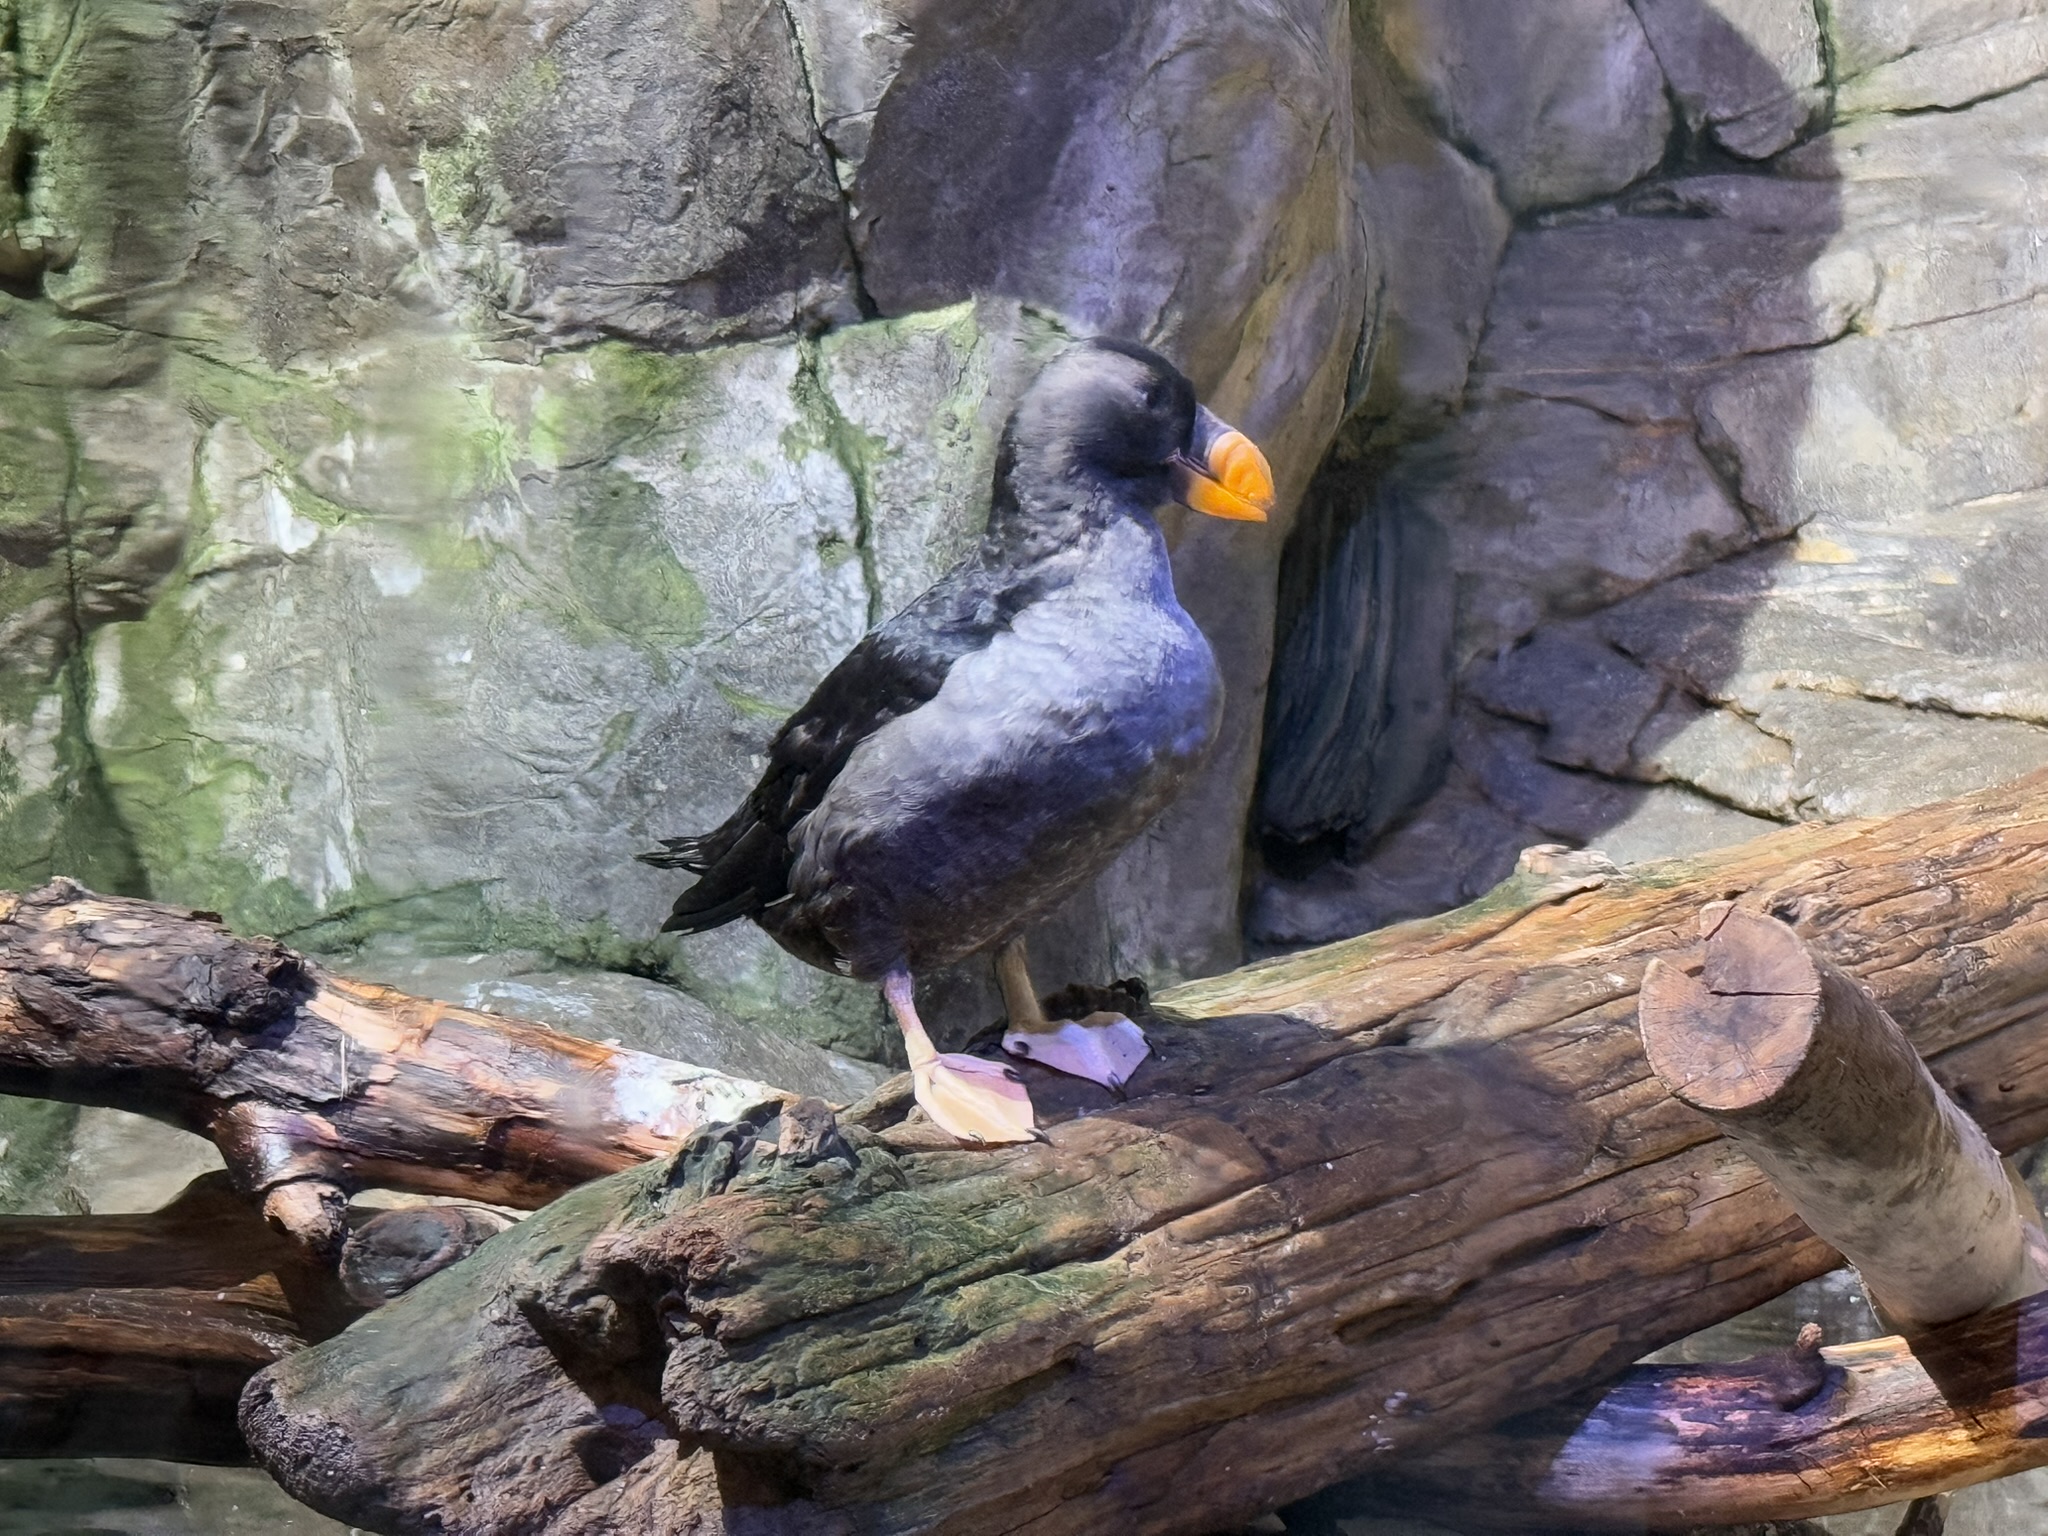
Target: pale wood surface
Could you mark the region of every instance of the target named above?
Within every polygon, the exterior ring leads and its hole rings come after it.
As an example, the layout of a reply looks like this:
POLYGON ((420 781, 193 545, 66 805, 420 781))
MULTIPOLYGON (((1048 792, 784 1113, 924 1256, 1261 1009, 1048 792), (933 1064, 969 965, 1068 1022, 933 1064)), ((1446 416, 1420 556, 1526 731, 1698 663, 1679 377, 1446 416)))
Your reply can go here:
POLYGON ((1659 958, 1646 971, 1638 1011, 1647 1059, 1674 1096, 1702 1111, 1758 1164, 1811 1228, 1855 1263, 1874 1304, 1892 1326, 1913 1331, 2010 1302, 2041 1289, 2039 1212, 1983 1133, 1941 1090, 1899 1027, 1853 979, 1811 954, 1792 928, 1769 916, 1716 903, 1701 914, 1704 951, 1699 964, 1659 958))

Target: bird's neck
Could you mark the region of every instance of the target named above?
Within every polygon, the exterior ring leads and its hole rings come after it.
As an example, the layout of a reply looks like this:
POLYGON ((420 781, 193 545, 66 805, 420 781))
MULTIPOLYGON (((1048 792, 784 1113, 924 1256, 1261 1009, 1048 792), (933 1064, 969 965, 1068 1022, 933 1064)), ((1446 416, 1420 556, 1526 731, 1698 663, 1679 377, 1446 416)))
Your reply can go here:
POLYGON ((1035 601, 1061 597, 1086 599, 1092 603, 1137 601, 1167 608, 1177 604, 1165 540, 1152 516, 1141 510, 1118 518, 1079 525, 1059 540, 1027 539, 985 540, 980 555, 981 563, 1004 588, 1035 601))
POLYGON ((1165 546, 1151 509, 1168 498, 1163 479, 1154 497, 1144 497, 1145 487, 1110 481, 1090 470, 1040 464, 1030 473, 998 473, 981 553, 986 564, 1016 571, 1038 569, 1051 578, 1064 569, 1074 577, 1086 572, 1144 580, 1165 567, 1165 546))

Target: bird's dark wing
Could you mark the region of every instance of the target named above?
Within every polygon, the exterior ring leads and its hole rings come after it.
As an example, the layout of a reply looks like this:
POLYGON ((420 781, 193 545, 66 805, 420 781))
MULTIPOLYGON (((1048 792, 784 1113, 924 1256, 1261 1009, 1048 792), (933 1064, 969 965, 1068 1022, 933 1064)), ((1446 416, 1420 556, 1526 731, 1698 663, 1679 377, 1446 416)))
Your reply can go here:
POLYGON ((889 721, 918 708, 938 692, 955 660, 986 645, 1007 625, 1029 595, 1006 578, 972 563, 947 577, 887 623, 871 632, 833 669, 772 740, 762 777, 741 807, 720 827, 706 835, 665 840, 662 849, 638 856, 644 863, 695 870, 702 878, 679 898, 662 931, 700 932, 758 912, 786 894, 788 872, 794 856, 789 833, 818 803, 857 745, 889 721))

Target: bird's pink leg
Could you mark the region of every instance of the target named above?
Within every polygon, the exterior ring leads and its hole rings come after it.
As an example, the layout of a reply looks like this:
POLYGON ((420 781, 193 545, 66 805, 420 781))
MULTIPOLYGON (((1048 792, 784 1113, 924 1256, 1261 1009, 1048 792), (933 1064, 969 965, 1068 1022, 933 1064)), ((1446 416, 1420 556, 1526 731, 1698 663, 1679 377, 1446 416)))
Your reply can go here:
POLYGON ((1079 1020, 1048 1020, 1039 1003, 1029 975, 1024 939, 1020 936, 1007 941, 997 952, 995 966, 1009 1021, 1002 1045, 1007 1052, 1066 1073, 1095 1081, 1120 1094, 1133 1072, 1151 1049, 1140 1027, 1121 1014, 1100 1011, 1079 1020))
POLYGON ((1013 1070, 1003 1063, 963 1054, 937 1053, 914 1008, 912 978, 906 970, 896 969, 884 976, 883 993, 903 1034, 912 1071, 916 1101, 939 1127, 963 1141, 992 1144, 1026 1141, 1040 1137, 1028 1092, 1013 1070))

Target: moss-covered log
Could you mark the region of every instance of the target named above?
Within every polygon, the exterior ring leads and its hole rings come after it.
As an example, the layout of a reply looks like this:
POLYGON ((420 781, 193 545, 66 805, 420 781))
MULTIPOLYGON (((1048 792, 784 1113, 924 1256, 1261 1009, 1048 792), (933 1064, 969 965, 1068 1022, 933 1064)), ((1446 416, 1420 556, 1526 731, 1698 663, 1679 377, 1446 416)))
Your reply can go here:
POLYGON ((1751 1306, 1837 1262, 1754 1169, 1648 1072, 1635 1032, 1636 991, 1652 958, 1690 956, 1703 904, 1724 899, 1789 920, 1822 956, 1865 982, 2001 1147, 2048 1134, 2048 1049, 2034 1023, 2048 1000, 2048 777, 1880 821, 1793 829, 1738 848, 1611 878, 1527 875, 1472 908, 1168 993, 1129 1103, 1036 1079, 1050 1144, 966 1153, 874 1106, 832 1139, 749 1122, 700 1137, 675 1159, 583 1189, 392 1304, 377 1321, 270 1367, 250 1389, 243 1420, 261 1457, 301 1498, 385 1531, 655 1531, 1161 1533, 1204 1531, 1613 1375, 1653 1347, 1751 1306))

